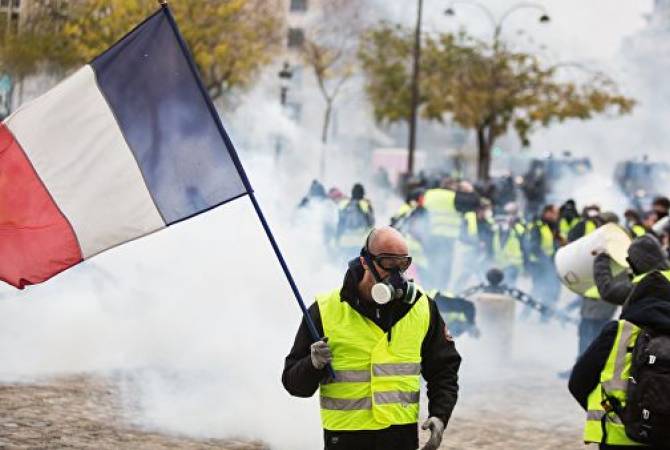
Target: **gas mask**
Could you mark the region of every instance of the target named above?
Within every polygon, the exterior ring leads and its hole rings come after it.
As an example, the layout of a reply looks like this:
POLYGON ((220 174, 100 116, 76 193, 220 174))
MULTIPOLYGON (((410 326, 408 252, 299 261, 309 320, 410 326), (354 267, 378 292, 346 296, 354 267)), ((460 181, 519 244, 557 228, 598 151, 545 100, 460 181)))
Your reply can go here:
POLYGON ((388 303, 393 300, 400 300, 409 304, 413 303, 415 299, 416 287, 412 279, 407 279, 404 275, 404 271, 408 268, 411 263, 411 258, 407 257, 402 257, 406 263, 406 267, 402 268, 398 267, 392 267, 386 268, 383 262, 387 259, 390 261, 399 257, 391 255, 372 255, 368 250, 366 241, 366 245, 361 251, 361 255, 364 259, 376 282, 371 289, 371 296, 376 303, 382 305, 388 303), (380 265, 384 270, 389 272, 388 276, 382 278, 374 264, 376 259, 380 265))
POLYGON ((380 279, 376 269, 371 269, 376 282, 371 289, 371 294, 374 301, 378 304, 382 305, 394 300, 399 300, 409 304, 413 303, 416 291, 416 288, 413 280, 405 278, 404 274, 397 270, 392 271, 385 279, 380 279))

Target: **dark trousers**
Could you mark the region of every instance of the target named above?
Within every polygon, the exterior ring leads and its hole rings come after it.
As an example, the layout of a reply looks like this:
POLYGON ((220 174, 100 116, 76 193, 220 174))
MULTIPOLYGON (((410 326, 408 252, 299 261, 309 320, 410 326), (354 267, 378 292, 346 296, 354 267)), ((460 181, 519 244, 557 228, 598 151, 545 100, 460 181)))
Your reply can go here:
POLYGON ((367 431, 336 431, 324 430, 325 450, 416 450, 418 447, 418 428, 416 424, 392 426, 383 430, 367 431))

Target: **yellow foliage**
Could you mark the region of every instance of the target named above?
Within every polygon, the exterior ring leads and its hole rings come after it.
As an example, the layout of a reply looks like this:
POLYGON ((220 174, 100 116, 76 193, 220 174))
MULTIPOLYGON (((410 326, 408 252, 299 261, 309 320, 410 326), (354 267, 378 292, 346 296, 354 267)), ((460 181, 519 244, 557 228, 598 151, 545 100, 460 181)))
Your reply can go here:
MULTIPOLYGON (((216 98, 235 88, 247 86, 259 69, 270 61, 280 41, 283 17, 270 2, 259 0, 180 0, 169 4, 182 33, 190 48, 211 95, 216 98)), ((22 77, 44 68, 67 70, 90 61, 109 47, 158 8, 157 2, 148 0, 84 0, 72 1, 65 14, 45 13, 50 3, 46 0, 37 1, 36 15, 31 18, 32 29, 26 30, 2 46, 0 60, 5 71, 16 74, 16 67, 22 66, 22 77), (48 42, 62 42, 58 49, 48 42)))
MULTIPOLYGON (((636 101, 619 93, 616 84, 604 74, 591 72, 589 78, 579 84, 559 80, 556 75, 557 67, 544 67, 535 55, 511 50, 503 42, 485 43, 462 32, 458 35, 448 34, 423 36, 420 87, 420 105, 422 116, 442 122, 446 117, 464 128, 474 130, 478 137, 480 159, 479 176, 487 179, 490 151, 496 139, 512 128, 526 146, 529 142, 529 137, 535 128, 572 118, 585 120, 601 113, 628 114, 634 106, 636 101)), ((366 90, 378 120, 384 122, 408 121, 411 113, 410 88, 413 37, 410 30, 382 23, 367 33, 360 47, 359 57, 367 79, 366 90)))

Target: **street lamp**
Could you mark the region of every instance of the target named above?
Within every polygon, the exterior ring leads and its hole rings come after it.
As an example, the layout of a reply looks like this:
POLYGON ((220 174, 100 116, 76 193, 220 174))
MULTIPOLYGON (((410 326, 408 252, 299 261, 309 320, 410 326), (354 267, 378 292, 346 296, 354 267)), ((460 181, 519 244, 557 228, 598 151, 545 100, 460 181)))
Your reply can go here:
POLYGON ((409 138, 408 141, 408 160, 407 173, 408 177, 412 177, 414 166, 414 156, 416 144, 416 133, 418 112, 419 94, 420 61, 421 53, 421 28, 423 4, 423 0, 418 0, 417 7, 417 14, 415 32, 415 38, 413 52, 413 64, 411 88, 411 102, 409 138))
POLYGON ((291 80, 293 76, 293 72, 288 61, 284 61, 282 69, 278 72, 278 76, 280 80, 280 102, 282 106, 286 105, 287 96, 290 85, 291 80))
MULTIPOLYGON (((283 111, 286 109, 287 97, 293 75, 293 71, 288 61, 284 61, 282 68, 278 73, 278 77, 280 82, 280 103, 283 111)), ((277 163, 283 150, 283 138, 281 134, 277 134, 275 144, 275 163, 277 163)))
POLYGON ((543 23, 547 23, 551 21, 551 19, 545 7, 540 4, 531 2, 524 2, 516 4, 507 9, 497 20, 495 16, 484 4, 477 1, 461 0, 453 0, 444 12, 448 16, 455 16, 457 11, 453 8, 457 4, 463 4, 475 7, 481 11, 488 18, 492 25, 494 30, 494 44, 498 44, 503 25, 507 18, 517 11, 527 9, 531 9, 539 11, 541 15, 538 18, 538 22, 543 23))

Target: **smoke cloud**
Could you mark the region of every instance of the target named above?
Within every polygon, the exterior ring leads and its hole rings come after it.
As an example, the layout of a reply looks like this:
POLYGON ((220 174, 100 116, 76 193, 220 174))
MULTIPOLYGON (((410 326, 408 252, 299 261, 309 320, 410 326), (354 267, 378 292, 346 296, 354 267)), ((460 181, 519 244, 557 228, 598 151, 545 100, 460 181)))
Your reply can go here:
MULTIPOLYGON (((124 399, 135 421, 141 426, 204 437, 240 437, 265 440, 273 449, 312 450, 320 447, 321 437, 317 400, 291 398, 279 383, 284 355, 288 354, 301 314, 248 199, 242 198, 208 213, 96 257, 42 285, 19 292, 0 289, 0 381, 23 381, 56 375, 89 372, 105 373, 121 383, 124 399)), ((241 104, 225 121, 286 258, 308 305, 316 293, 338 287, 344 272, 321 242, 320 221, 294 215, 294 208, 318 170, 319 130, 304 130, 282 114, 274 84, 268 78, 241 100, 241 104), (276 160, 273 150, 279 133, 292 144, 276 160)), ((492 353, 468 336, 456 342, 464 358, 462 373, 463 396, 455 414, 467 416, 488 400, 487 407, 503 409, 510 398, 479 399, 477 392, 501 392, 500 381, 526 388, 531 398, 533 387, 556 386, 555 372, 569 368, 576 354, 576 330, 568 326, 539 324, 534 317, 515 329, 514 356, 496 378, 492 376, 501 366, 488 357, 492 353)), ((553 18, 546 30, 525 12, 508 25, 510 35, 520 27, 549 48, 548 59, 597 60, 610 67, 621 65, 621 42, 645 26, 641 15, 650 11, 651 1, 636 2, 599 0, 588 2, 572 0, 560 2, 543 1, 553 18)), ((598 176, 592 179, 592 188, 581 188, 579 201, 599 201, 606 208, 616 208, 618 198, 604 199, 602 181, 609 178, 607 161, 614 155, 624 156, 640 142, 631 128, 654 113, 647 110, 631 118, 569 123, 536 133, 537 149, 574 149, 576 153, 607 155, 593 158, 598 176)), ((346 193, 353 182, 364 181, 369 188, 371 175, 359 150, 344 141, 330 143, 326 187, 336 184, 346 193)), ((455 24, 428 0, 426 27, 436 30, 455 29, 464 24, 481 35, 491 31, 477 11, 460 14, 455 24)), ((391 20, 410 21, 414 11, 411 2, 378 1, 378 9, 391 20)), ((379 222, 385 224, 400 199, 371 188, 379 222)), ((360 109, 362 92, 354 85, 349 92, 352 109, 360 109)), ((347 100, 339 107, 340 129, 348 128, 347 100)), ((489 2, 496 12, 502 12, 512 1, 489 2)), ((570 421, 579 422, 578 411, 570 411, 570 421)), ((542 411, 528 411, 524 414, 540 415, 542 411)), ((562 305, 572 298, 563 294, 562 305)), ((370 133, 377 132, 370 121, 370 133)))

